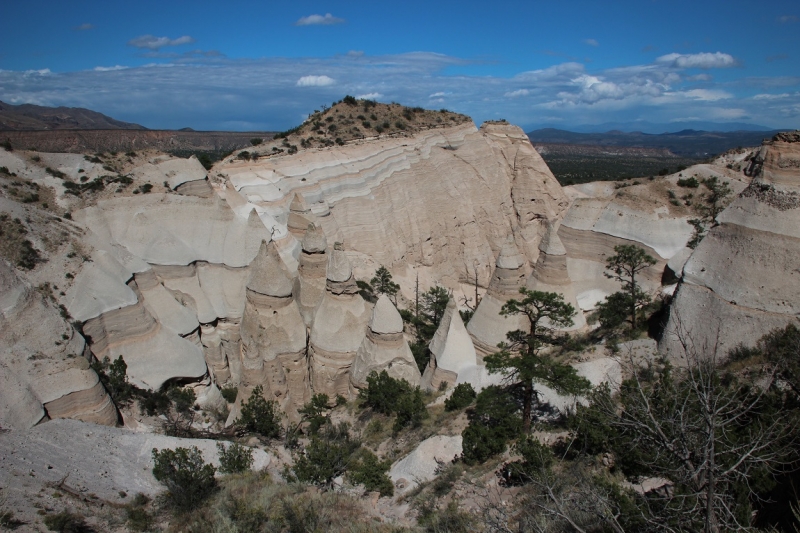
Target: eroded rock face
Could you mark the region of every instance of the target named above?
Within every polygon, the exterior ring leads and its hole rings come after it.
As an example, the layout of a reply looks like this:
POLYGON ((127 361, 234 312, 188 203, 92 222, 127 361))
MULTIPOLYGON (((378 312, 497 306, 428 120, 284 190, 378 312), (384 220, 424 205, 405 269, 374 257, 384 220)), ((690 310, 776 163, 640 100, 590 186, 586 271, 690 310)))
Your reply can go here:
POLYGON ((563 296, 564 302, 572 305, 577 313, 572 317, 574 325, 566 330, 578 330, 586 327, 586 321, 577 301, 573 285, 568 273, 566 249, 558 236, 558 221, 549 224, 544 237, 540 245, 540 255, 527 282, 527 288, 533 291, 554 292, 563 296))
POLYGON ((294 283, 295 297, 306 325, 310 327, 317 309, 326 291, 326 274, 328 258, 327 253, 327 240, 320 227, 309 223, 302 241, 302 251, 300 257, 297 277, 294 283))
POLYGON ((425 371, 422 380, 422 386, 430 390, 437 390, 444 381, 450 385, 455 384, 460 373, 466 368, 475 366, 477 362, 476 351, 471 338, 462 320, 454 298, 450 298, 440 324, 429 345, 431 353, 431 360, 425 371))
POLYGON ((800 317, 800 272, 796 269, 800 261, 800 142, 791 135, 780 135, 765 144, 751 163, 750 171, 754 176, 753 182, 717 218, 718 226, 711 229, 683 266, 683 277, 676 294, 666 331, 658 348, 677 360, 684 355, 679 338, 689 341, 691 348, 700 354, 723 356, 737 344, 752 345, 764 334, 775 327, 782 327, 800 317))
POLYGON ((358 288, 353 277, 349 261, 341 246, 336 246, 328 257, 326 291, 315 315, 310 334, 309 351, 311 378, 314 392, 327 394, 331 398, 341 395, 348 398, 350 392, 350 370, 359 349, 366 335, 367 324, 370 318, 370 309, 358 292, 358 288))
POLYGON ((14 268, 0 259, 0 365, 0 428, 26 429, 47 418, 74 418, 99 424, 114 425, 118 419, 117 410, 85 357, 85 341, 59 314, 58 310, 48 304, 16 275, 14 268))
POLYGON ((525 259, 512 239, 508 239, 502 248, 490 283, 486 293, 479 303, 474 315, 467 325, 467 329, 472 337, 476 349, 480 357, 497 351, 497 345, 507 340, 506 334, 511 331, 527 328, 527 323, 517 315, 507 316, 500 315, 501 308, 510 298, 520 298, 519 288, 524 287, 527 271, 525 259))
MULTIPOLYGON (((263 385, 265 394, 273 396, 287 411, 302 406, 310 395, 308 380, 306 352, 306 327, 293 297, 292 282, 282 269, 280 258, 273 243, 262 242, 260 250, 251 267, 247 286, 245 310, 241 325, 241 382, 246 392, 258 385, 263 385)), ((246 398, 249 394, 239 395, 246 398)))
POLYGON ((356 357, 350 372, 351 396, 357 395, 357 391, 367 385, 366 379, 372 372, 379 373, 385 370, 392 378, 404 380, 416 388, 420 383, 420 373, 411 351, 403 333, 403 321, 398 311, 386 295, 381 295, 372 311, 371 317, 365 337, 357 352, 356 357))
POLYGON ((517 230, 520 245, 530 261, 535 261, 542 230, 541 220, 562 216, 568 205, 568 200, 545 164, 519 128, 505 124, 484 125, 479 131, 471 123, 458 126, 431 130, 399 138, 387 138, 321 150, 307 150, 298 155, 262 158, 255 162, 226 162, 218 167, 238 193, 279 221, 308 216, 305 207, 296 202, 294 211, 289 204, 299 193, 329 240, 345 242, 349 250, 367 255, 380 264, 415 263, 434 267, 442 280, 455 280, 472 276, 473 261, 477 261, 482 282, 487 283, 499 249, 507 237, 517 230))

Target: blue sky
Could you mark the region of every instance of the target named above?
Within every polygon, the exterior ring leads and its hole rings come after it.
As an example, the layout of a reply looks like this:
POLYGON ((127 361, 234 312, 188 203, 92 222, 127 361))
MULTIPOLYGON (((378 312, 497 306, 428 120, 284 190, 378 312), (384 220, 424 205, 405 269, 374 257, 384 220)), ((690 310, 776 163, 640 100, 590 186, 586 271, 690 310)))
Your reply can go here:
POLYGON ((640 121, 674 124, 677 131, 693 121, 740 122, 792 129, 800 127, 800 4, 796 1, 693 0, 491 1, 320 2, 299 0, 292 2, 245 1, 211 2, 199 0, 122 2, 113 0, 5 0, 0 28, 0 101, 85 107, 152 128, 183 128, 233 130, 283 130, 300 123, 307 113, 348 94, 436 109, 445 108, 470 115, 477 123, 501 117, 527 128, 548 124, 567 129, 574 125, 640 121))

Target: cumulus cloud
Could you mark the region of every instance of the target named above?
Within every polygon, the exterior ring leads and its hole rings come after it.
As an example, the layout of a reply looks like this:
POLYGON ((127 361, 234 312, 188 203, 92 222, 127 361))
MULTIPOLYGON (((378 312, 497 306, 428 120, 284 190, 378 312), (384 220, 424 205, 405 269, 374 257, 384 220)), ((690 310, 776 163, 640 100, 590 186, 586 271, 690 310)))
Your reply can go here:
POLYGON ((773 127, 791 127, 800 105, 800 76, 761 78, 741 78, 720 83, 710 79, 691 79, 671 63, 660 62, 602 69, 571 61, 510 76, 493 75, 449 74, 451 65, 469 64, 469 60, 435 53, 418 52, 406 54, 372 56, 365 54, 355 61, 343 55, 325 57, 238 59, 185 54, 143 67, 103 66, 90 70, 63 73, 0 71, 4 100, 100 109, 113 117, 158 129, 190 126, 205 130, 224 129, 246 124, 249 130, 284 130, 298 124, 298 117, 320 107, 320 102, 340 98, 347 93, 370 99, 391 99, 410 106, 445 107, 471 116, 478 122, 502 115, 525 127, 547 121, 568 126, 577 124, 643 120, 664 123, 676 117, 696 117, 701 120, 738 120, 744 117, 758 117, 758 122, 773 127), (785 98, 752 97, 756 94, 791 95, 785 98), (331 94, 319 100, 322 92, 331 94))
POLYGON ((597 47, 599 46, 599 42, 595 39, 589 38, 590 39, 585 39, 584 38, 583 43, 588 45, 590 46, 597 47))
POLYGON ((326 13, 325 15, 313 14, 305 17, 301 17, 295 24, 296 26, 317 25, 333 25, 342 23, 346 20, 334 16, 330 13, 326 13))
POLYGON ((713 68, 726 68, 736 66, 738 63, 734 57, 725 53, 718 52, 714 53, 681 54, 673 53, 661 56, 656 59, 656 62, 662 64, 681 69, 690 68, 710 69, 713 68))
POLYGON ((89 23, 84 23, 80 25, 75 27, 74 26, 74 30, 79 31, 85 31, 90 30, 94 28, 94 25, 89 23))
POLYGON ((127 44, 134 47, 139 48, 153 50, 158 50, 163 47, 170 46, 178 46, 180 45, 194 43, 195 39, 187 35, 172 39, 168 37, 158 37, 148 34, 129 40, 127 44))
POLYGON ((306 75, 308 76, 303 76, 296 81, 296 86, 301 87, 320 87, 333 85, 335 82, 335 80, 325 75, 306 75))
POLYGON ((372 100, 376 100, 382 98, 384 95, 378 92, 370 92, 370 93, 358 95, 356 97, 357 99, 372 100))

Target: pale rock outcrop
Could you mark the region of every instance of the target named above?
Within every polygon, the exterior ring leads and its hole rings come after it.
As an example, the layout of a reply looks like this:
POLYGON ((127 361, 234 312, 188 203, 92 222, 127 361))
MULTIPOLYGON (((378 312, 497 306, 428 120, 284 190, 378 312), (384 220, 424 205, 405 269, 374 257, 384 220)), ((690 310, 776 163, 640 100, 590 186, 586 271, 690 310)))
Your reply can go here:
MULTIPOLYGON (((92 494, 101 501, 121 506, 126 504, 139 492, 153 499, 165 489, 153 476, 152 449, 158 450, 197 447, 206 462, 219 466, 219 455, 216 441, 205 439, 187 439, 149 433, 135 432, 123 428, 105 427, 74 420, 55 420, 29 429, 0 433, 0 485, 9 505, 34 501, 41 490, 63 483, 66 488, 77 493, 92 494)), ((271 456, 261 449, 253 448, 253 470, 258 471, 267 468, 271 462, 271 456)))
POLYGON ((441 464, 446 464, 452 462, 454 458, 462 453, 462 439, 461 435, 453 436, 436 435, 423 441, 409 454, 393 464, 389 472, 389 476, 397 489, 402 493, 409 491, 421 483, 431 480, 436 476, 441 464))
POLYGON ((14 268, 0 259, 0 367, 0 428, 26 429, 47 418, 74 418, 100 424, 115 425, 118 419, 117 410, 85 356, 85 341, 59 314, 58 310, 50 305, 34 290, 17 276, 14 268))
POLYGON ((718 225, 710 230, 683 266, 683 276, 676 293, 667 328, 658 347, 672 358, 680 361, 684 355, 680 339, 687 342, 698 355, 723 357, 737 344, 754 345, 759 338, 770 330, 796 320, 800 314, 800 272, 796 269, 800 261, 800 136, 791 134, 777 134, 772 141, 766 141, 748 171, 755 179, 717 218, 718 225))
POLYGON ((199 261, 232 267, 245 267, 250 264, 257 253, 261 241, 270 235, 257 213, 251 210, 247 217, 240 217, 217 195, 207 198, 169 194, 150 193, 131 197, 120 197, 99 201, 96 205, 83 209, 74 215, 76 220, 84 224, 103 240, 120 244, 129 252, 152 265, 173 265, 184 266, 199 261))
POLYGON ((507 340, 506 334, 511 331, 519 329, 526 329, 527 323, 517 315, 503 316, 500 313, 503 305, 510 299, 520 297, 519 289, 525 286, 527 271, 525 259, 512 239, 508 238, 502 248, 496 262, 496 267, 486 293, 481 300, 473 316, 467 325, 467 330, 472 337, 475 348, 482 361, 483 356, 497 351, 497 345, 507 340))
MULTIPOLYGON (((246 392, 258 385, 264 385, 265 395, 275 398, 287 412, 302 406, 310 396, 308 383, 306 349, 307 334, 305 325, 292 295, 293 291, 292 282, 282 269, 280 257, 273 243, 264 241, 251 267, 247 285, 245 309, 240 328, 242 373, 241 382, 246 392)), ((250 394, 240 394, 240 398, 246 398, 250 394)))
POLYGON ((315 393, 323 393, 332 398, 338 395, 348 397, 350 393, 350 371, 358 350, 365 338, 367 325, 370 318, 370 309, 358 292, 349 261, 341 246, 337 243, 329 255, 327 267, 327 288, 315 315, 310 333, 309 354, 312 385, 315 393))
POLYGON ((653 292, 659 288, 667 260, 682 250, 692 234, 692 228, 687 221, 687 217, 673 218, 666 207, 648 206, 642 210, 616 203, 607 197, 582 197, 574 200, 557 230, 558 235, 567 253, 567 269, 579 307, 584 311, 591 310, 608 296, 620 289, 619 283, 605 276, 606 258, 615 254, 614 247, 620 245, 637 245, 658 261, 638 275, 644 291, 653 292))
POLYGON ((225 162, 216 167, 248 201, 262 208, 277 220, 286 220, 288 206, 295 194, 301 194, 329 239, 347 243, 348 248, 371 257, 379 264, 416 263, 436 268, 436 278, 446 283, 473 276, 473 260, 477 261, 481 282, 487 284, 501 242, 519 228, 519 238, 529 261, 535 261, 542 228, 539 219, 559 218, 567 208, 568 200, 540 157, 519 128, 505 124, 484 125, 479 132, 472 123, 433 129, 402 137, 388 137, 321 150, 307 150, 291 155, 262 158, 255 162, 225 162))
POLYGON ((290 204, 287 225, 290 232, 298 238, 303 237, 309 225, 316 222, 316 217, 312 212, 302 194, 296 193, 290 204))
POLYGON ((568 273, 566 249, 558 236, 558 222, 548 223, 548 227, 539 247, 540 251, 539 257, 527 282, 527 288, 532 291, 553 292, 560 294, 564 299, 564 303, 571 304, 577 312, 573 317, 573 326, 564 329, 570 331, 579 330, 586 327, 585 318, 577 301, 573 285, 568 273))
POLYGON ((328 258, 327 253, 327 240, 320 227, 309 223, 302 241, 302 251, 300 257, 297 276, 294 281, 294 290, 295 298, 306 325, 310 328, 317 309, 322 300, 326 290, 326 274, 328 258))
POLYGON ((171 189, 187 194, 187 190, 194 189, 208 193, 212 192, 207 180, 207 171, 193 154, 190 158, 171 158, 165 159, 157 158, 152 161, 136 167, 129 173, 142 181, 146 181, 155 185, 160 185, 165 181, 171 189))
POLYGON ((422 386, 429 390, 437 390, 443 381, 451 385, 455 384, 461 372, 466 368, 475 366, 477 362, 477 355, 471 338, 462 320, 454 298, 451 298, 448 302, 445 312, 437 329, 429 345, 431 353, 431 359, 422 378, 422 386))
POLYGON ((390 377, 406 381, 414 387, 420 385, 420 373, 412 353, 403 333, 404 328, 402 319, 397 309, 387 296, 382 294, 373 308, 371 317, 365 337, 358 350, 350 372, 351 397, 357 395, 358 390, 368 385, 366 379, 372 372, 379 373, 385 370, 390 377))

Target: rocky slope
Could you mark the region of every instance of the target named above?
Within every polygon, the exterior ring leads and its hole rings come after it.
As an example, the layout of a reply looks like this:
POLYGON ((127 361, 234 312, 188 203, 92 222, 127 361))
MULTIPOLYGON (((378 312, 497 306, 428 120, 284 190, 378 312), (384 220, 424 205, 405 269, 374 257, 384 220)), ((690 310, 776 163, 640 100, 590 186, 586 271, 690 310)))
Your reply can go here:
POLYGON ((800 316, 800 273, 797 268, 800 257, 800 135, 794 132, 780 134, 765 142, 751 162, 746 172, 754 179, 717 218, 717 224, 689 257, 682 269, 682 280, 676 294, 666 332, 660 344, 660 349, 674 358, 684 357, 683 343, 688 344, 690 350, 724 357, 729 350, 740 344, 752 346, 764 333, 775 327, 782 327, 800 316))

